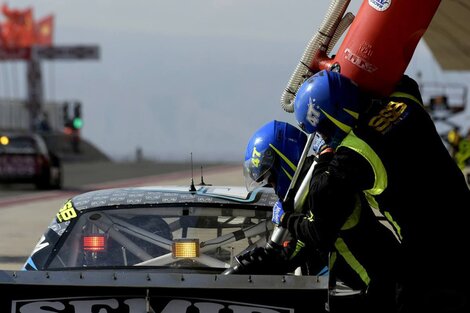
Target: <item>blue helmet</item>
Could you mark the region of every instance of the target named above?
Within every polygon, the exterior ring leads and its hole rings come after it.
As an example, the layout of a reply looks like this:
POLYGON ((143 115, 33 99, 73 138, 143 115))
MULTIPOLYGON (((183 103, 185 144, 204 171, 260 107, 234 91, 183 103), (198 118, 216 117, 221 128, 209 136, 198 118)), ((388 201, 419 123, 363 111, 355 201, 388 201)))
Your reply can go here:
POLYGON ((306 134, 291 124, 274 120, 267 123, 256 131, 249 141, 245 152, 244 173, 247 190, 251 191, 260 186, 270 185, 274 185, 276 194, 281 198, 285 196, 300 159, 307 140, 306 134))
POLYGON ((318 131, 322 135, 332 141, 332 144, 339 144, 339 142, 333 142, 340 140, 353 129, 362 110, 361 104, 359 100, 359 88, 352 80, 336 72, 322 70, 305 81, 300 87, 296 95, 294 102, 294 109, 295 117, 301 128, 307 133, 312 134, 318 131))

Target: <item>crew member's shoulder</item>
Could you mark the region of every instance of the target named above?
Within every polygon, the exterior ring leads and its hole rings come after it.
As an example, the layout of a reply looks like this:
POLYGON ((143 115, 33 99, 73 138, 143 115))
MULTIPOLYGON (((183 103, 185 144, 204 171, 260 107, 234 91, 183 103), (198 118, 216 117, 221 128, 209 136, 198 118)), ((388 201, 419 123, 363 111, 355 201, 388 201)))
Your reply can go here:
POLYGON ((419 86, 415 80, 407 75, 403 75, 401 79, 398 83, 393 94, 392 93, 392 98, 408 98, 409 100, 409 97, 404 97, 400 95, 405 94, 415 98, 418 102, 422 104, 423 103, 420 91, 419 86))

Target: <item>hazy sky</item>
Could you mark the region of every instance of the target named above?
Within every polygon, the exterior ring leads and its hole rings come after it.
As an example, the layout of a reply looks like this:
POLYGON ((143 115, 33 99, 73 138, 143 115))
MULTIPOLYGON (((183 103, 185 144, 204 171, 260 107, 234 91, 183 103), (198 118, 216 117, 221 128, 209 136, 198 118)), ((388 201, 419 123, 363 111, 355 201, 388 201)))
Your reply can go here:
MULTIPOLYGON (((79 0, 2 0, 13 8, 33 7, 35 17, 39 18, 51 13, 55 15, 55 44, 95 44, 100 46, 101 57, 100 61, 67 61, 43 62, 46 100, 81 100, 83 104, 84 127, 82 133, 84 137, 101 148, 107 155, 117 160, 132 159, 137 147, 141 146, 145 157, 160 160, 188 160, 192 151, 194 160, 215 160, 242 161, 246 144, 252 133, 268 120, 277 119, 294 123, 294 116, 283 111, 280 105, 280 97, 309 40, 321 23, 331 1, 303 0, 290 1, 282 0, 97 0, 93 1, 79 0)), ((443 74, 424 44, 420 44, 407 71, 413 77, 419 71, 423 72, 423 80, 436 81, 469 81, 469 74, 443 74)), ((355 12, 362 1, 352 0, 348 10, 355 12)), ((23 84, 19 89, 22 97, 26 95, 23 84)))

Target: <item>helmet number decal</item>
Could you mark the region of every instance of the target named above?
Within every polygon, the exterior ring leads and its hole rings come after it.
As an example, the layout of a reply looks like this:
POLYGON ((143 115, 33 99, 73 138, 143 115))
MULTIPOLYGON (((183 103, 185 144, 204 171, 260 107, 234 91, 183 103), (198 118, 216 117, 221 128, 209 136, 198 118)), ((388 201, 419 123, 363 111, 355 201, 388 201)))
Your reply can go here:
POLYGON ((309 98, 308 109, 306 119, 313 127, 316 127, 319 121, 320 113, 320 111, 315 108, 315 99, 309 98))
POLYGON ((251 163, 256 167, 259 167, 260 161, 261 153, 256 150, 256 147, 253 148, 251 163))
POLYGON ((77 217, 77 214, 72 204, 72 201, 70 200, 69 199, 59 211, 56 216, 59 223, 70 220, 71 219, 77 217))
POLYGON ((398 102, 390 101, 385 108, 380 111, 378 115, 372 117, 368 124, 370 126, 383 134, 396 120, 400 118, 400 117, 406 109, 407 105, 402 102, 398 102))

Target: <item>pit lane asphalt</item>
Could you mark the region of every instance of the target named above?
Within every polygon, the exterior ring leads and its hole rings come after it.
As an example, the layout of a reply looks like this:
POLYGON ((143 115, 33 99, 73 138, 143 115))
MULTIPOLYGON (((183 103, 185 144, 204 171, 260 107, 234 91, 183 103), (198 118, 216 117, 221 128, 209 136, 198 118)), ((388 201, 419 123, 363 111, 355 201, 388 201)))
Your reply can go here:
POLYGON ((93 190, 130 186, 169 185, 190 186, 192 172, 195 185, 199 184, 201 180, 201 165, 205 184, 240 186, 244 184, 241 164, 214 163, 210 164, 194 164, 192 171, 190 165, 181 163, 156 163, 152 162, 130 163, 121 163, 99 162, 98 163, 64 164, 64 188, 60 190, 37 191, 33 185, 0 185, 0 270, 19 270, 55 215, 63 204, 74 195, 93 190))

